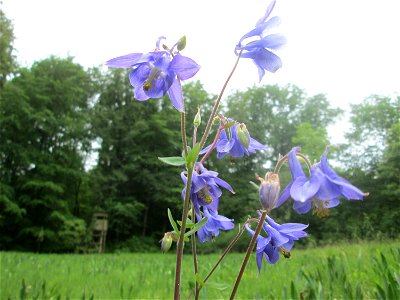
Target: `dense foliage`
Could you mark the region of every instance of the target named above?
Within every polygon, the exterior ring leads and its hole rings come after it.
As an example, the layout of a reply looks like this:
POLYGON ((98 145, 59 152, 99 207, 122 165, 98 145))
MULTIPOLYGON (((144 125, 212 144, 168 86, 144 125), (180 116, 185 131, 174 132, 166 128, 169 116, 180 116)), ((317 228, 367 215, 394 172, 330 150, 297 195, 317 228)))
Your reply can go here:
MULTIPOLYGON (((148 245, 156 246, 163 233, 170 230, 166 215, 167 207, 180 210, 182 184, 179 167, 166 166, 156 157, 180 155, 180 114, 175 111, 168 99, 140 102, 135 100, 126 72, 119 70, 86 70, 70 58, 49 57, 26 68, 16 66, 13 54, 13 40, 12 25, 0 10, 0 24, 5 30, 0 39, 0 249, 18 249, 49 252, 86 251, 92 248, 92 214, 101 211, 109 214, 109 228, 107 238, 108 249, 148 250, 148 245)), ((397 201, 400 197, 399 177, 400 161, 399 141, 400 127, 398 111, 400 98, 373 95, 360 104, 352 107, 347 144, 334 146, 331 157, 353 183, 371 195, 363 202, 347 202, 331 211, 334 218, 320 219, 314 215, 300 216, 294 214, 290 202, 274 216, 280 221, 292 220, 311 224, 309 243, 320 243, 354 239, 370 239, 378 237, 398 237, 399 215, 397 201)), ((326 96, 321 94, 309 96, 300 87, 289 85, 284 87, 266 85, 235 92, 226 98, 220 112, 240 122, 246 122, 252 136, 267 146, 267 150, 242 160, 226 157, 222 160, 212 159, 207 163, 232 185, 237 194, 225 195, 220 207, 225 215, 239 221, 259 207, 257 192, 249 183, 257 173, 263 176, 281 154, 285 154, 295 145, 299 145, 316 161, 329 141, 327 128, 336 122, 342 111, 331 106, 326 96)), ((208 93, 199 82, 190 82, 183 87, 185 100, 188 104, 187 121, 191 124, 199 106, 203 116, 208 116, 210 101, 216 97, 208 93)), ((189 126, 187 134, 191 144, 193 128, 189 126)), ((223 239, 233 236, 227 233, 218 238, 223 239)), ((282 176, 282 185, 289 179, 282 176)))

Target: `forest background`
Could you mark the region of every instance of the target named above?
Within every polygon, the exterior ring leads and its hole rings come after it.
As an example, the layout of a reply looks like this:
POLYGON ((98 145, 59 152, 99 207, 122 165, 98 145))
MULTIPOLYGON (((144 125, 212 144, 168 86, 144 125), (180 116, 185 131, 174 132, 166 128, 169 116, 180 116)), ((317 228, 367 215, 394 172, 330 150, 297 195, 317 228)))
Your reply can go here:
MULTIPOLYGON (((0 250, 16 250, 44 252, 93 252, 92 228, 93 214, 100 211, 108 213, 107 251, 158 251, 159 241, 165 232, 171 230, 166 212, 169 207, 175 216, 181 212, 181 192, 183 184, 179 176, 180 168, 164 165, 157 156, 176 156, 180 154, 179 116, 167 99, 139 102, 134 100, 126 71, 95 68, 85 69, 71 57, 63 58, 52 56, 34 63, 29 67, 19 66, 15 55, 13 25, 0 9, 0 250)), ((297 215, 287 202, 284 208, 274 212, 274 218, 281 223, 289 221, 309 224, 309 238, 299 245, 310 246, 348 241, 393 239, 399 237, 400 213, 398 206, 400 195, 399 175, 400 165, 399 139, 400 133, 399 110, 400 96, 370 95, 361 103, 350 106, 350 126, 343 126, 346 140, 343 144, 332 145, 329 158, 338 166, 337 170, 355 185, 371 194, 363 201, 342 201, 342 205, 332 210, 329 218, 321 219, 314 215, 297 215)), ((237 194, 223 196, 219 209, 238 224, 259 207, 257 191, 249 184, 255 173, 265 174, 277 160, 280 154, 285 154, 295 145, 300 145, 312 160, 318 161, 326 145, 330 144, 327 128, 341 117, 345 111, 332 106, 324 94, 309 95, 299 86, 262 85, 233 92, 225 98, 220 112, 247 125, 252 136, 267 146, 267 151, 240 160, 211 158, 208 163, 211 169, 218 171, 223 179, 231 184, 237 194)), ((187 119, 189 124, 200 106, 203 116, 207 116, 215 95, 208 93, 200 81, 193 81, 183 86, 185 100, 188 108, 187 119)), ((222 233, 211 246, 203 246, 198 250, 203 253, 222 248, 235 233, 222 233)), ((282 186, 289 181, 288 168, 282 178, 282 186)), ((239 245, 238 250, 246 246, 239 245)))

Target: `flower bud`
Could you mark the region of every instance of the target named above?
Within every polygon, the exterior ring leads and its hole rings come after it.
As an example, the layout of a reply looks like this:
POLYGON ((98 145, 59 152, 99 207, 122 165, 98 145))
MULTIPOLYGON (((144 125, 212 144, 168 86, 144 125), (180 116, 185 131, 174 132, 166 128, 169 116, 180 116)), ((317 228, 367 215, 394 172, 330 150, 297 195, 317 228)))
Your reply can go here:
POLYGON ((198 127, 201 123, 201 117, 200 108, 199 106, 197 114, 195 115, 193 123, 195 127, 198 127))
POLYGON ((236 130, 237 136, 241 144, 247 149, 249 148, 250 140, 250 135, 245 124, 244 123, 240 123, 236 128, 236 130))
POLYGON ((186 36, 182 36, 179 41, 177 47, 178 51, 182 51, 185 48, 186 44, 186 36))
POLYGON ((275 206, 277 202, 280 191, 280 182, 278 174, 272 172, 268 172, 266 175, 265 180, 261 178, 261 184, 259 189, 260 201, 263 208, 268 211, 272 210, 275 206))
POLYGON ((168 251, 171 247, 173 239, 171 232, 167 232, 166 234, 165 232, 163 239, 161 241, 161 251, 164 253, 168 251))

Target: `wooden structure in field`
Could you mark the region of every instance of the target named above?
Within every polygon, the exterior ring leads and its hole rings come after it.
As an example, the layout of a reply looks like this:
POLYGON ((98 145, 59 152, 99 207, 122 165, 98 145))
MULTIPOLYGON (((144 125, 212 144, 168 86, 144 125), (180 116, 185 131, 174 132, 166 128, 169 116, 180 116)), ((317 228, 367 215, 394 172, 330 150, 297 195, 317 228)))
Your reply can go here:
POLYGON ((93 238, 98 250, 98 253, 103 253, 105 250, 106 240, 108 225, 108 214, 103 212, 97 212, 99 213, 94 213, 93 218, 93 238))

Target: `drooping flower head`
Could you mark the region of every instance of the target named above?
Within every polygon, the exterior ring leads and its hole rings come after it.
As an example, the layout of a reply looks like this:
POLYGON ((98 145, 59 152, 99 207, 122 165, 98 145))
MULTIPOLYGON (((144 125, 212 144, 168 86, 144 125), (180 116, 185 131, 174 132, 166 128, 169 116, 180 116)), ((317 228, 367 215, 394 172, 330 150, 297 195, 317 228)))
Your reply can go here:
MULTIPOLYGON (((246 126, 242 123, 235 122, 229 118, 228 120, 230 122, 234 122, 234 125, 227 129, 222 130, 218 141, 215 147, 217 152, 217 156, 220 160, 228 154, 236 158, 242 157, 245 155, 249 156, 251 152, 254 153, 258 150, 264 150, 265 146, 250 136, 246 128, 247 133, 243 133, 243 126, 246 126), (238 136, 241 134, 248 134, 248 144, 244 146, 243 139, 238 136), (230 137, 228 139, 227 131, 229 129, 230 137)), ((204 154, 210 149, 211 145, 209 145, 200 152, 200 154, 204 154)))
MULTIPOLYGON (((275 264, 279 259, 279 253, 282 253, 286 257, 290 256, 290 251, 294 245, 294 241, 306 236, 308 235, 303 230, 309 226, 307 225, 296 223, 277 224, 272 218, 267 216, 267 222, 266 220, 263 225, 264 233, 268 234, 265 238, 261 234, 257 237, 256 256, 256 261, 259 272, 261 271, 263 256, 269 264, 275 264)), ((245 227, 252 236, 256 233, 246 223, 245 227)))
POLYGON ((235 49, 237 55, 242 51, 241 57, 252 59, 258 69, 260 82, 267 71, 274 73, 282 66, 282 60, 275 54, 272 51, 276 50, 286 43, 285 37, 279 34, 266 34, 272 29, 280 24, 281 20, 280 18, 276 16, 269 18, 270 15, 275 5, 275 0, 273 0, 268 7, 265 14, 256 24, 255 28, 244 35, 239 41, 235 49), (244 44, 244 41, 251 38, 249 42, 244 44), (254 38, 260 38, 255 40, 254 38))
MULTIPOLYGON (((204 217, 207 217, 207 222, 199 229, 197 233, 199 241, 203 243, 210 240, 219 235, 220 230, 230 230, 234 228, 233 220, 227 218, 221 215, 214 211, 207 209, 207 207, 203 207, 204 217)), ((197 214, 197 218, 200 222, 201 217, 197 214)))
MULTIPOLYGON (((219 198, 222 194, 221 187, 226 189, 233 193, 234 192, 231 186, 226 182, 218 177, 218 173, 214 171, 210 171, 205 168, 200 162, 195 165, 199 167, 199 173, 195 172, 197 168, 194 168, 191 189, 190 198, 192 202, 197 214, 200 214, 200 208, 201 206, 205 207, 211 211, 217 212, 218 210, 219 198)), ((182 171, 181 178, 186 186, 187 180, 187 175, 182 171)), ((182 197, 184 200, 186 189, 185 187, 182 192, 182 197)))
POLYGON ((288 153, 288 161, 292 176, 292 180, 282 193, 285 195, 278 200, 278 207, 290 197, 295 201, 293 207, 299 214, 307 213, 312 207, 313 202, 317 213, 324 215, 327 209, 334 207, 340 204, 339 198, 343 197, 348 200, 361 200, 369 194, 363 192, 359 189, 343 178, 336 174, 334 170, 328 165, 327 158, 329 147, 327 147, 321 158, 321 161, 312 167, 310 171, 310 178, 306 176, 296 155, 300 147, 295 147, 288 153))
POLYGON ((182 90, 180 80, 185 80, 194 76, 198 71, 200 67, 195 61, 178 53, 173 53, 175 47, 179 42, 174 45, 171 49, 167 51, 160 48, 160 40, 165 38, 161 36, 156 43, 157 47, 155 51, 147 53, 134 53, 114 58, 104 63, 111 68, 132 68, 129 78, 131 84, 134 88, 134 95, 136 100, 143 101, 153 98, 159 98, 165 95, 167 92, 173 105, 177 110, 182 111, 184 106, 183 101, 182 90))

